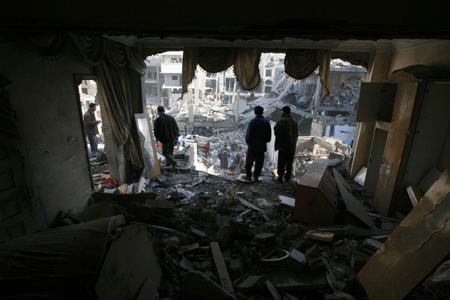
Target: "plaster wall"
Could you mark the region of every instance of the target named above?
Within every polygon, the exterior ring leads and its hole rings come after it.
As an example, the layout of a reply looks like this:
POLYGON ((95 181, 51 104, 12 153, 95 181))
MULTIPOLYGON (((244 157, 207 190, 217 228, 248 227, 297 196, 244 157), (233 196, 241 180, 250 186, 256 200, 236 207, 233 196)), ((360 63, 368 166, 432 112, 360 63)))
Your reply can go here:
POLYGON ((75 82, 73 74, 92 74, 92 71, 81 64, 78 59, 67 50, 60 59, 53 61, 44 60, 33 54, 23 47, 15 43, 0 46, 0 57, 1 73, 13 82, 4 89, 9 92, 12 105, 17 114, 16 118, 21 141, 24 151, 24 156, 35 184, 41 206, 44 212, 47 224, 52 222, 60 210, 66 211, 70 210, 74 214, 80 213, 86 205, 92 189, 86 152, 85 137, 83 133, 75 82))
POLYGON ((440 41, 432 44, 398 51, 393 53, 389 69, 389 76, 393 71, 412 65, 421 64, 431 66, 435 66, 440 67, 447 70, 450 70, 450 41, 440 41))

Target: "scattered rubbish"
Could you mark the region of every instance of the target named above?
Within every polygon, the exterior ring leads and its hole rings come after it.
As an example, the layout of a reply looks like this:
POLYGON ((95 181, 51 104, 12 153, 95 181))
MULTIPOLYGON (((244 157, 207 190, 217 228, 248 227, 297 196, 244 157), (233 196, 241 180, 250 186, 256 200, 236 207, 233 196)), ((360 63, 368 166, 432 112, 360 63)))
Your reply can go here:
POLYGON ((423 193, 420 191, 418 187, 414 186, 408 186, 407 188, 407 192, 413 206, 414 207, 416 207, 422 197, 423 197, 423 193))

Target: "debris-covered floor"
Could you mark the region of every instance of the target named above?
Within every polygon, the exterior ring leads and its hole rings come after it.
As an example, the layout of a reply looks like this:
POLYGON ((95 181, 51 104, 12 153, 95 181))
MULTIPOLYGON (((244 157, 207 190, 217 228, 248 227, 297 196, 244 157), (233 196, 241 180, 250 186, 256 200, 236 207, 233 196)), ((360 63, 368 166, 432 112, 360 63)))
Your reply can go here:
MULTIPOLYGON (((166 174, 150 180, 147 187, 151 189, 148 199, 128 203, 123 211, 129 224, 138 223, 146 224, 162 270, 163 280, 159 290, 159 299, 259 299, 368 299, 356 275, 398 225, 399 221, 383 218, 373 213, 373 209, 360 195, 361 187, 353 181, 349 181, 354 196, 361 200, 368 212, 372 212, 372 218, 377 229, 369 229, 347 224, 332 226, 315 226, 297 221, 293 216, 295 189, 291 183, 280 184, 265 175, 262 182, 246 184, 202 172, 182 170, 173 172, 162 171, 166 174)), ((448 286, 432 283, 431 278, 417 287, 407 298, 412 299, 449 299, 448 286)))

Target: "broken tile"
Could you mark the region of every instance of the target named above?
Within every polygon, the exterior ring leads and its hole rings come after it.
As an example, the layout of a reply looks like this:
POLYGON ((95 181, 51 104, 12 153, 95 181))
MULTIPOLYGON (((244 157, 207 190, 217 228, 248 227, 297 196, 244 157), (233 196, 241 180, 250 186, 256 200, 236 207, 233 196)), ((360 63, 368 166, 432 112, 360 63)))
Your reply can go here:
POLYGON ((299 251, 295 249, 293 249, 290 253, 288 258, 287 258, 285 262, 286 266, 296 271, 302 271, 305 267, 307 260, 305 255, 299 251))
POLYGON ((187 271, 190 271, 194 270, 194 267, 192 263, 184 256, 182 256, 182 259, 179 264, 180 267, 187 271))
POLYGON ((189 231, 190 234, 195 237, 199 239, 204 239, 206 237, 206 233, 197 228, 192 226, 189 231))

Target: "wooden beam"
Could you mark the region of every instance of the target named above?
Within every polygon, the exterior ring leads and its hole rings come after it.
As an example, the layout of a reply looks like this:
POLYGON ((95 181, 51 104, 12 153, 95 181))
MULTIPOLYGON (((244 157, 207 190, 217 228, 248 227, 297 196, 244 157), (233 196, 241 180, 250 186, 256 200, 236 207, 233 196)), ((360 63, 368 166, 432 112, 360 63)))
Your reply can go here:
POLYGON ((219 246, 217 242, 211 242, 210 246, 216 266, 217 270, 223 289, 233 296, 235 296, 235 294, 231 280, 227 269, 224 260, 219 246))
POLYGON ((359 273, 358 276, 370 300, 395 300, 402 299, 431 272, 440 263, 445 259, 450 252, 450 215, 450 166, 424 196, 415 208, 411 211, 378 251, 369 261, 359 273))

